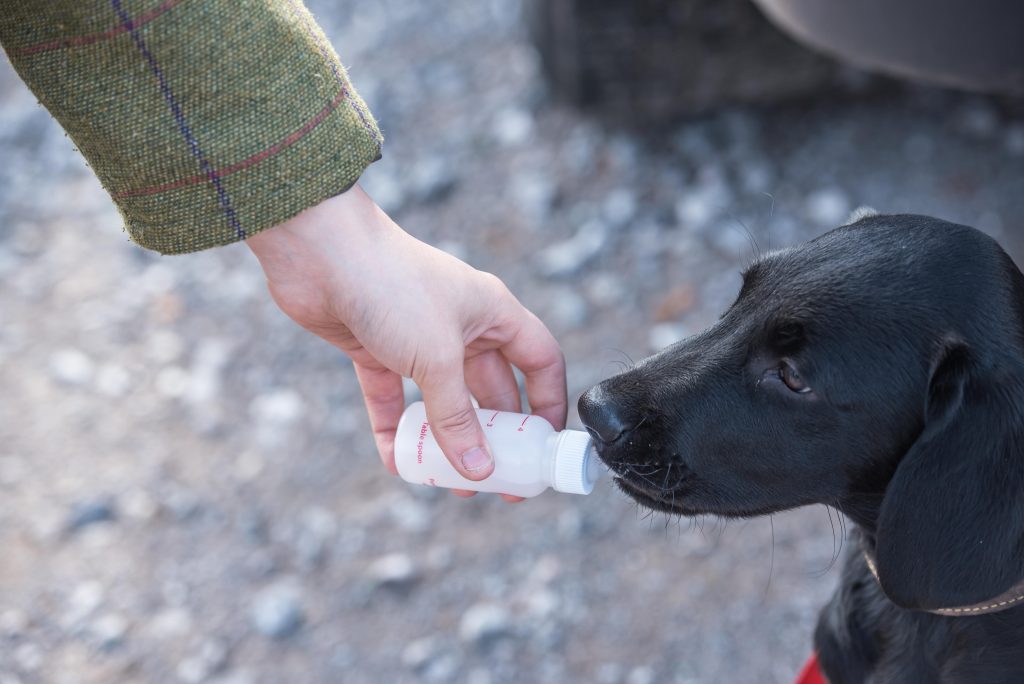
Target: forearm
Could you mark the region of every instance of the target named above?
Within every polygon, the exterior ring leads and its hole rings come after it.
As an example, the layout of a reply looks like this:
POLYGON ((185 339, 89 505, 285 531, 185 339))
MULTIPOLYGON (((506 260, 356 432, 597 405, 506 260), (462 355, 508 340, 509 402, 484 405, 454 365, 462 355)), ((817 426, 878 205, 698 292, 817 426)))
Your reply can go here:
POLYGON ((374 121, 354 90, 330 45, 299 0, 53 0, 47 2, 0 0, 0 40, 17 71, 74 140, 123 214, 131 237, 142 245, 166 253, 188 252, 247 238, 352 187, 367 165, 379 157, 381 138, 374 121))

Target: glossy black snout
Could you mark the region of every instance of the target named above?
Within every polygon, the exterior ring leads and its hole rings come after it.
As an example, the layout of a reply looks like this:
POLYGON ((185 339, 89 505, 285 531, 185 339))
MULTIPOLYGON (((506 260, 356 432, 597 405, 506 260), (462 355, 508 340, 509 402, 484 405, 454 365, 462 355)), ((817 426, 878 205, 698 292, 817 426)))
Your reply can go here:
POLYGON ((618 403, 608 393, 603 390, 601 385, 597 385, 582 395, 578 403, 579 415, 586 429, 595 440, 606 445, 612 444, 633 430, 639 424, 639 417, 628 408, 618 403))

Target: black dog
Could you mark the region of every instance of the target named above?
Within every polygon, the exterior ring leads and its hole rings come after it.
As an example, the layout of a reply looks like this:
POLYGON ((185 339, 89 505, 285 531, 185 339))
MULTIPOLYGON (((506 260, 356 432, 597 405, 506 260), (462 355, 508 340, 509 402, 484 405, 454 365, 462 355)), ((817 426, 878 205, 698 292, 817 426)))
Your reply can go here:
POLYGON ((1024 277, 997 243, 977 230, 924 216, 875 216, 835 230, 801 246, 765 255, 747 270, 739 297, 711 330, 677 343, 589 390, 579 401, 580 414, 622 491, 645 506, 670 513, 752 516, 819 502, 834 507, 856 522, 859 538, 846 557, 841 585, 819 619, 815 642, 823 670, 830 683, 1024 683, 1024 486, 1024 277))

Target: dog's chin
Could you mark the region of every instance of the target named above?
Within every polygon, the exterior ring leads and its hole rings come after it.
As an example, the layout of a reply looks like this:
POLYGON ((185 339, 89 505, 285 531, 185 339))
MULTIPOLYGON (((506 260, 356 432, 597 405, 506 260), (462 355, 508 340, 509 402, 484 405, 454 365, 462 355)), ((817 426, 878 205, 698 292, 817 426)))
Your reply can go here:
POLYGON ((643 506, 656 511, 668 513, 676 515, 695 516, 711 512, 688 507, 677 499, 683 495, 673 490, 667 491, 655 491, 632 482, 624 477, 615 477, 614 482, 622 492, 643 506))
POLYGON ((794 506, 773 506, 755 507, 733 506, 720 503, 707 506, 705 502, 693 502, 693 494, 688 494, 682 487, 672 490, 660 491, 618 475, 613 480, 620 490, 639 504, 649 509, 674 515, 691 516, 712 515, 727 518, 749 518, 772 514, 794 506))

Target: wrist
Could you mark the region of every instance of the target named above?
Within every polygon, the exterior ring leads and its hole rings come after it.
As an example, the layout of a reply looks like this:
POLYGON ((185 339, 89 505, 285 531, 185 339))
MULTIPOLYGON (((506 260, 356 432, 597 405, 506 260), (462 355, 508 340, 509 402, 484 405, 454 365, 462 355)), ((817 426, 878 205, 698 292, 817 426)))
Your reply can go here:
POLYGON ((270 282, 281 284, 295 278, 312 279, 319 274, 335 280, 346 275, 369 257, 381 253, 385 243, 404 233, 373 201, 359 186, 355 185, 348 191, 319 203, 282 223, 249 237, 245 242, 257 258, 270 282))

